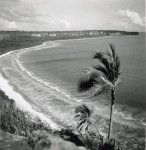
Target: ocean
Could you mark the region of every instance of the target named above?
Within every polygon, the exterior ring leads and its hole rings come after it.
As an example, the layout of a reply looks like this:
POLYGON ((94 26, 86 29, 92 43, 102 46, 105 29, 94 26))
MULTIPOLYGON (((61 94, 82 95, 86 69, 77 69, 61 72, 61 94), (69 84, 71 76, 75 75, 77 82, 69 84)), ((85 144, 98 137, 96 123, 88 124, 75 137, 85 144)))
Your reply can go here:
MULTIPOLYGON (((90 101, 89 96, 90 93, 84 93, 80 94, 77 90, 77 84, 82 72, 86 67, 90 66, 93 62, 92 57, 97 50, 109 50, 109 44, 112 43, 115 45, 117 53, 120 56, 122 69, 121 76, 121 83, 117 86, 116 93, 116 100, 115 113, 121 115, 127 119, 133 119, 142 121, 144 123, 146 122, 145 118, 146 110, 145 112, 146 104, 146 85, 145 68, 146 64, 145 51, 145 37, 143 33, 138 35, 128 36, 120 36, 100 37, 89 39, 68 40, 56 41, 60 45, 56 47, 43 49, 35 51, 29 51, 20 55, 20 59, 26 69, 33 74, 44 81, 50 83, 58 89, 63 94, 75 100, 86 100, 90 101)), ((96 98, 96 99, 100 104, 108 106, 110 102, 109 97, 104 94, 96 98)))

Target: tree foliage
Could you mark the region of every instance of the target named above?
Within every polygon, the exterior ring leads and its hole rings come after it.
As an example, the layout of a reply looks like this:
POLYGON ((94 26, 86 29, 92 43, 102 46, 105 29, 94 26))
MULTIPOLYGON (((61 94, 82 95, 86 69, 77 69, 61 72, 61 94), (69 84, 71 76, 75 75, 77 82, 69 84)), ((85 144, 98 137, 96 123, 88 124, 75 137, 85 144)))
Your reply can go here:
POLYGON ((99 64, 98 62, 97 65, 94 65, 89 67, 85 70, 83 75, 80 79, 78 83, 78 91, 80 92, 84 92, 89 90, 93 88, 94 89, 96 89, 95 94, 94 92, 93 96, 97 96, 101 94, 103 92, 109 89, 113 89, 116 85, 118 82, 119 77, 120 73, 120 60, 116 52, 115 51, 115 46, 112 44, 110 44, 110 51, 105 52, 101 51, 97 51, 93 57, 93 59, 98 60, 99 64), (96 87, 98 86, 99 88, 96 87))

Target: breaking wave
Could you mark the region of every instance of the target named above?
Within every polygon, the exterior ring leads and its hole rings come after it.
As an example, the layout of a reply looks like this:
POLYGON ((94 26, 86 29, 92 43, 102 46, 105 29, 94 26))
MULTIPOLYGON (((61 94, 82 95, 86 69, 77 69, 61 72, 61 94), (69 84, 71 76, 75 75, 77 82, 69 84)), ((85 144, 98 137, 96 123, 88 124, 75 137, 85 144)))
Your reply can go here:
MULTIPOLYGON (((59 126, 56 124, 50 119, 40 112, 37 111, 33 109, 31 105, 24 99, 22 95, 14 90, 13 86, 11 86, 8 80, 4 78, 2 74, 0 72, 0 89, 7 95, 9 99, 13 99, 15 102, 17 107, 22 110, 22 111, 27 112, 29 113, 35 117, 36 117, 40 118, 43 122, 49 124, 52 129, 59 129, 59 126)), ((46 46, 46 44, 44 44, 39 46, 28 48, 24 49, 26 50, 30 50, 31 49, 38 48, 46 46)), ((14 51, 9 51, 11 52, 8 52, 0 56, 0 59, 14 52, 14 51)), ((15 50, 15 53, 17 51, 19 50, 15 50)), ((23 67, 20 68, 23 69, 23 67)), ((21 50, 23 50, 22 48, 21 50)))
MULTIPOLYGON (((18 56, 17 54, 16 61, 21 70, 23 71, 33 79, 42 84, 54 90, 59 93, 65 97, 69 100, 74 100, 78 102, 82 102, 83 100, 82 98, 73 96, 71 93, 61 87, 57 86, 57 84, 53 83, 52 82, 47 80, 46 82, 44 79, 43 79, 39 77, 30 71, 25 67, 24 67, 23 63, 19 58, 22 53, 18 53, 20 54, 18 56)), ((145 118, 144 112, 141 112, 140 116, 139 114, 139 110, 136 110, 136 108, 132 108, 131 106, 131 109, 128 105, 128 107, 124 105, 118 104, 118 107, 115 107, 114 114, 125 120, 132 121, 136 121, 137 123, 140 119, 140 122, 138 122, 144 125, 145 125, 145 121, 144 116, 145 118), (138 117, 139 115, 140 117, 140 118, 138 117)), ((59 45, 59 43, 54 42, 50 45, 49 46, 46 42, 45 45, 45 46, 49 48, 54 47, 58 47, 59 45)), ((23 52, 23 53, 27 53, 25 52, 27 51, 23 52)), ((51 60, 54 61, 56 60, 51 60)))
MULTIPOLYGON (((79 97, 77 97, 77 98, 70 93, 66 90, 58 86, 50 81, 46 81, 43 79, 39 77, 30 71, 26 69, 20 59, 20 55, 21 55, 27 52, 27 50, 19 52, 15 59, 20 69, 26 73, 29 76, 36 81, 50 88, 59 93, 65 97, 69 100, 74 100, 78 102, 81 102, 83 99, 79 97)), ((118 104, 118 105, 114 110, 114 114, 125 120, 131 121, 135 121, 138 122, 139 120, 139 123, 145 126, 146 125, 145 116, 145 112, 142 112, 138 110, 135 109, 137 108, 128 107, 124 105, 118 104)), ((47 43, 43 43, 43 45, 36 47, 32 49, 28 49, 28 51, 36 50, 40 50, 42 48, 47 48, 58 47, 60 44, 56 42, 45 42, 47 43)))

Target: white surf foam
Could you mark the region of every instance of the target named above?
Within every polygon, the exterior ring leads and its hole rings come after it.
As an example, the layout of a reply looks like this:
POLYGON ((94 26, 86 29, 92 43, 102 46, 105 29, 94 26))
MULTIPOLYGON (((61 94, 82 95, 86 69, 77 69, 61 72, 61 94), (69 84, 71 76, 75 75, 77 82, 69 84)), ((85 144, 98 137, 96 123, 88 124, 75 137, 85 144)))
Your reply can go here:
MULTIPOLYGON (((72 97, 72 95, 67 92, 54 84, 54 83, 47 81, 44 80, 34 74, 30 71, 28 71, 26 67, 24 67, 23 63, 20 59, 20 56, 28 51, 23 51, 17 55, 15 59, 16 62, 21 70, 23 71, 29 76, 33 79, 42 84, 49 87, 50 88, 54 90, 62 95, 68 99, 70 99, 74 100, 78 102, 82 101, 76 98, 72 97)), ((48 42, 50 43, 44 43, 43 45, 43 49, 44 47, 47 48, 58 47, 60 44, 56 42, 48 42)), ((40 48, 38 49, 34 49, 36 52, 36 50, 40 50, 40 48)), ((41 48, 42 50, 42 47, 41 48)))
MULTIPOLYGON (((60 127, 56 124, 50 119, 49 119, 48 115, 47 117, 42 113, 38 112, 32 108, 32 107, 22 96, 22 95, 14 90, 13 86, 10 85, 9 81, 4 78, 0 72, 0 88, 9 98, 14 100, 16 104, 17 107, 23 111, 27 112, 34 116, 34 117, 38 117, 40 119, 45 123, 49 124, 52 129, 59 129, 60 127)), ((46 47, 46 44, 44 44, 42 45, 33 47, 24 49, 20 49, 22 50, 26 50, 24 51, 33 49, 36 49, 34 48, 39 49, 43 47, 46 47)), ((13 51, 11 51, 4 54, 0 56, 0 59, 14 52, 19 51, 17 50, 13 51)), ((53 44, 52 46, 54 46, 53 44)), ((22 67, 21 69, 23 69, 22 67)))
MULTIPOLYGON (((23 62, 21 62, 20 57, 20 55, 27 52, 28 51, 22 51, 22 53, 19 53, 15 59, 15 60, 22 71, 23 71, 29 76, 33 79, 42 84, 49 87, 50 88, 54 90, 59 93, 65 97, 69 100, 73 100, 79 103, 85 102, 85 100, 78 98, 74 97, 70 94, 64 90, 60 88, 61 87, 55 85, 55 84, 48 81, 46 81, 43 79, 37 76, 30 71, 26 69, 28 68, 24 67, 23 62)), ((131 113, 128 113, 128 114, 121 111, 115 109, 114 114, 115 114, 120 117, 126 120, 132 120, 130 121, 134 120, 132 121, 136 120, 133 118, 131 113)), ((51 42, 47 43, 42 44, 47 48, 58 47, 59 45, 58 43, 54 42, 51 43, 51 42)), ((40 48, 38 49, 33 49, 36 50, 40 50, 40 48)))
MULTIPOLYGON (((71 99, 76 101, 78 102, 82 102, 83 100, 72 96, 72 95, 68 93, 59 87, 57 86, 53 83, 46 81, 45 81, 37 76, 31 72, 27 70, 28 69, 24 67, 23 62, 21 62, 20 57, 20 55, 25 53, 29 51, 42 50, 40 49, 47 48, 58 47, 59 45, 59 43, 55 42, 45 42, 47 43, 43 43, 42 45, 30 48, 27 48, 24 50, 25 49, 19 50, 19 54, 16 56, 15 60, 22 71, 23 71, 29 76, 33 79, 42 84, 47 86, 52 89, 66 97, 67 99, 71 99)), ((133 119, 131 114, 128 114, 128 115, 123 112, 115 110, 114 114, 115 114, 121 117, 126 120, 135 120, 133 119)), ((43 120, 47 120, 50 122, 52 121, 47 119, 49 118, 44 118, 46 116, 40 116, 44 114, 40 114, 39 118, 43 118, 45 119, 43 120)), ((28 106, 28 108, 30 111, 31 112, 35 111, 34 110, 28 106)), ((8 52, 8 53, 2 55, 4 56, 8 55, 12 52, 8 52)), ((37 112, 33 113, 36 115, 37 115, 37 112)), ((19 101, 20 103, 20 100, 19 101)))
POLYGON ((38 117, 43 121, 49 124, 51 128, 56 129, 58 128, 56 124, 51 120, 43 114, 39 112, 36 112, 27 101, 23 98, 21 94, 17 93, 5 78, 0 74, 0 89, 5 92, 5 94, 10 98, 8 99, 13 99, 15 102, 17 107, 22 110, 26 112, 30 113, 34 116, 37 116, 38 117))
POLYGON ((19 56, 14 60, 17 62, 17 63, 20 69, 23 71, 29 76, 36 81, 50 88, 59 93, 65 97, 70 100, 73 100, 79 102, 83 101, 80 99, 78 99, 74 97, 68 92, 58 86, 55 86, 57 85, 49 81, 45 81, 45 80, 37 76, 33 73, 30 71, 28 71, 26 67, 24 67, 23 63, 20 61, 19 56))

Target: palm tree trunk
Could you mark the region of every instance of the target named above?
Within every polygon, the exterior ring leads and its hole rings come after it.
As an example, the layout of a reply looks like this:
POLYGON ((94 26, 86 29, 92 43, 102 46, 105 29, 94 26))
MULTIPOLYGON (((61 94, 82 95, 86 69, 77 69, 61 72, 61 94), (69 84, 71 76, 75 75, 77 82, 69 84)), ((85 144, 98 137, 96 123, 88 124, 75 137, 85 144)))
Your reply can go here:
POLYGON ((108 138, 109 140, 111 138, 112 126, 112 119, 113 111, 113 107, 115 100, 115 89, 112 89, 111 94, 111 100, 110 113, 110 118, 109 125, 108 138))

